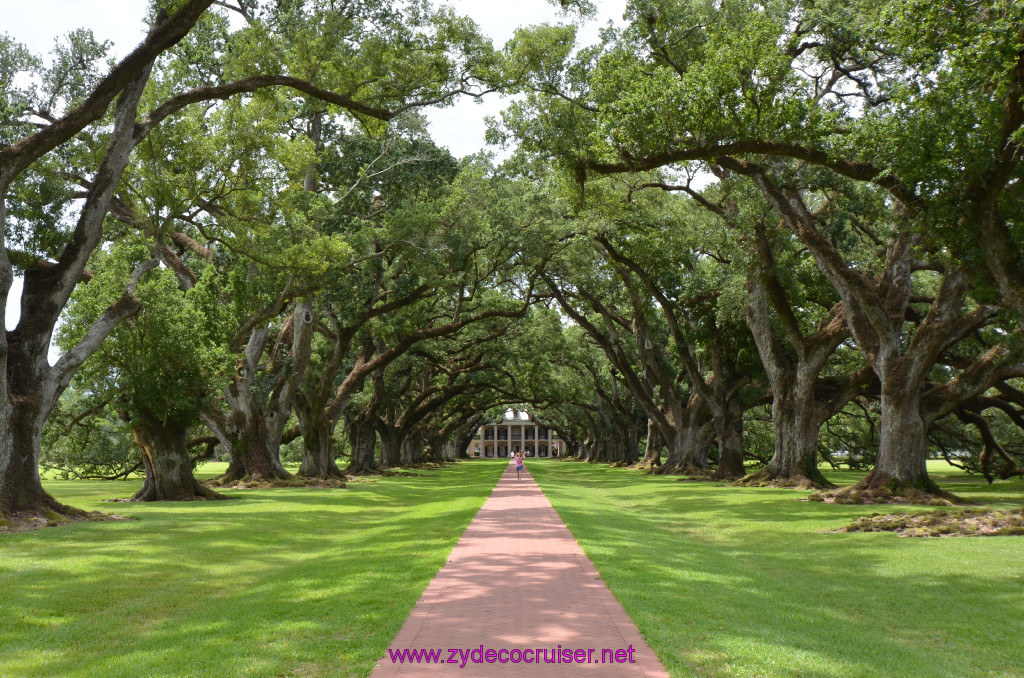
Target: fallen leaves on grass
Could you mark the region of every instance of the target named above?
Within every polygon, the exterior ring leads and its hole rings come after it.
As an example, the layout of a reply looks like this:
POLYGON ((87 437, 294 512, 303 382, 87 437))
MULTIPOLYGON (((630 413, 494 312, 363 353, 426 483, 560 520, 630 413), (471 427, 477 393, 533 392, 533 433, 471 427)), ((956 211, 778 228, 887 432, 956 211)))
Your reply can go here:
POLYGON ((894 532, 907 537, 991 536, 1012 535, 1024 535, 1024 509, 1008 510, 963 509, 954 511, 942 510, 930 512, 909 514, 875 514, 859 518, 849 525, 832 532, 894 532))
POLYGON ((48 510, 41 511, 21 511, 10 514, 5 518, 0 518, 0 534, 26 532, 44 528, 83 522, 101 522, 123 520, 137 520, 133 517, 99 512, 84 512, 78 511, 72 514, 63 514, 48 510))

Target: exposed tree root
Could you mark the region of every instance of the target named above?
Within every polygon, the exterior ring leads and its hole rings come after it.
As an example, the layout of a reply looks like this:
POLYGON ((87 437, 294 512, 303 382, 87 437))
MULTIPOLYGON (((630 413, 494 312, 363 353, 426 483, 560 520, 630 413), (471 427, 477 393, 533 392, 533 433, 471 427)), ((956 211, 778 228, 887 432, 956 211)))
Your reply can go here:
POLYGON ((296 476, 290 476, 283 478, 266 478, 262 476, 247 476, 235 481, 228 481, 229 484, 225 484, 218 478, 206 482, 211 486, 229 489, 263 489, 303 487, 308 488, 343 488, 347 485, 344 480, 332 478, 307 478, 296 476))
POLYGON ((295 486, 289 482, 294 481, 296 477, 284 470, 270 470, 264 473, 257 472, 246 474, 239 469, 234 469, 229 468, 228 472, 215 478, 204 481, 208 487, 216 487, 235 488, 253 486, 263 486, 267 487, 280 486, 284 487, 295 486))
POLYGON ((219 493, 207 487, 201 483, 197 482, 193 495, 174 498, 166 498, 158 497, 155 492, 149 492, 143 493, 142 490, 131 498, 120 501, 135 502, 178 501, 213 501, 228 500, 236 498, 219 493))
POLYGON ((346 469, 345 473, 347 477, 370 477, 387 475, 387 471, 376 467, 365 467, 361 469, 355 469, 350 466, 346 469))
POLYGON ((17 511, 0 515, 0 534, 32 531, 44 528, 83 522, 102 522, 134 519, 125 516, 95 512, 88 512, 64 506, 63 511, 47 508, 17 511))
POLYGON ((937 506, 948 506, 971 503, 941 488, 924 474, 912 483, 901 480, 891 475, 884 474, 875 469, 854 485, 826 492, 816 492, 810 496, 808 500, 847 504, 915 504, 937 506))
POLYGON ((313 474, 314 473, 305 474, 300 470, 294 477, 304 479, 325 481, 330 480, 346 481, 347 477, 341 470, 336 467, 329 467, 325 472, 313 474))
POLYGON ((234 473, 230 470, 226 473, 214 478, 202 481, 203 483, 209 487, 230 487, 242 481, 247 477, 243 473, 239 474, 234 473))
POLYGON ((662 465, 651 471, 654 475, 682 475, 691 476, 695 479, 706 480, 710 480, 714 469, 697 467, 694 463, 687 462, 682 463, 669 465, 669 464, 662 465))
POLYGON ((997 511, 982 509, 964 509, 956 511, 943 510, 910 514, 874 514, 857 519, 852 524, 833 532, 874 532, 891 531, 905 537, 940 537, 1024 535, 1024 509, 997 511))
POLYGON ((784 477, 772 477, 766 467, 756 472, 747 475, 737 480, 734 484, 738 486, 824 490, 838 487, 823 478, 819 481, 801 474, 784 477))
POLYGON ((660 464, 651 460, 644 460, 642 459, 634 464, 626 467, 627 469, 636 470, 644 470, 652 473, 659 468, 660 464))
POLYGON ((738 481, 745 477, 741 474, 734 474, 719 466, 712 475, 712 479, 719 481, 738 481))
POLYGON ((937 488, 930 493, 909 485, 896 485, 889 487, 865 487, 858 484, 828 492, 816 492, 809 496, 808 500, 828 503, 849 504, 911 504, 935 506, 949 506, 970 503, 955 495, 937 488))
POLYGON ((111 499, 107 501, 142 502, 171 501, 208 501, 233 499, 233 498, 216 492, 205 485, 193 479, 183 488, 175 488, 168 490, 159 486, 151 477, 147 477, 143 485, 137 493, 130 498, 122 499, 111 499))

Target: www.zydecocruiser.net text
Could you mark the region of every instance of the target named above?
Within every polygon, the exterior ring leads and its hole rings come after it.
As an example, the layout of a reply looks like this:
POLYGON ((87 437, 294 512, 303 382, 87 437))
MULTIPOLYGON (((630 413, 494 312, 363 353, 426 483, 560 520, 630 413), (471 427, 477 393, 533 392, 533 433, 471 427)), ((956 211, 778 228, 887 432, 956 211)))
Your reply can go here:
POLYGON ((564 648, 560 645, 552 648, 485 648, 482 644, 478 648, 388 649, 390 659, 393 664, 411 663, 428 664, 453 664, 463 668, 470 664, 494 663, 555 664, 612 664, 635 663, 634 654, 635 648, 631 645, 624 649, 564 648))

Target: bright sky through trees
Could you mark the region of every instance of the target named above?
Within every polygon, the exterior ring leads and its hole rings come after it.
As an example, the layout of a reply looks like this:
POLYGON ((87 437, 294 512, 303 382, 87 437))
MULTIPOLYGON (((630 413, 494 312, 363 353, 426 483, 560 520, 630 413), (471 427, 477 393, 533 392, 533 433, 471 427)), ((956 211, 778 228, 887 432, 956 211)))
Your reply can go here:
MULTIPOLYGON (((147 4, 146 0, 119 0, 115 3, 86 0, 39 0, 30 4, 15 0, 0 0, 0 33, 7 33, 38 55, 48 56, 56 39, 77 28, 90 27, 98 40, 109 40, 113 45, 110 55, 119 59, 133 49, 144 35, 143 20, 147 4)), ((482 101, 462 100, 447 108, 427 111, 432 133, 439 145, 448 147, 458 158, 484 148, 485 116, 497 116, 506 103, 495 94, 482 101)), ((513 4, 485 3, 474 0, 452 0, 448 3, 461 13, 471 16, 498 46, 507 41, 518 27, 563 20, 560 10, 546 0, 521 0, 513 4)), ((585 28, 581 35, 582 42, 596 41, 598 27, 610 21, 621 23, 625 0, 599 0, 599 16, 585 28)), ((8 328, 14 328, 19 316, 21 285, 20 278, 15 281, 6 311, 5 321, 8 328)))

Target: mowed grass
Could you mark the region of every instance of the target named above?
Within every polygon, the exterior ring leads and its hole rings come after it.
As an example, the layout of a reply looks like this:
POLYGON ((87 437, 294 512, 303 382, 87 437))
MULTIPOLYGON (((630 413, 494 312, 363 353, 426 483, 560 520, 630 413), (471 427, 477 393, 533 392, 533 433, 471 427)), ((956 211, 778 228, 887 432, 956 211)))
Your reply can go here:
MULTIPOLYGON (((443 469, 353 483, 341 490, 294 489, 225 491, 239 499, 219 502, 136 504, 101 503, 102 498, 131 496, 140 482, 43 481, 58 499, 77 507, 133 516, 139 520, 61 526, 34 532, 0 536, 0 676, 120 677, 124 676, 367 676, 499 478, 506 463, 466 462, 443 469)), ((222 469, 208 464, 199 475, 213 475, 222 469)))
MULTIPOLYGON (((842 506, 800 501, 809 492, 761 488, 724 487, 581 463, 529 460, 529 470, 672 676, 803 676, 927 677, 1024 676, 1024 537, 911 539, 888 533, 824 533, 870 513, 932 509, 889 506, 842 506)), ((932 466, 933 477, 944 487, 967 498, 1001 509, 1024 504, 1024 482, 1018 479, 987 486, 983 479, 966 477, 943 463, 932 466)), ((825 472, 834 483, 852 484, 860 474, 825 472)))

